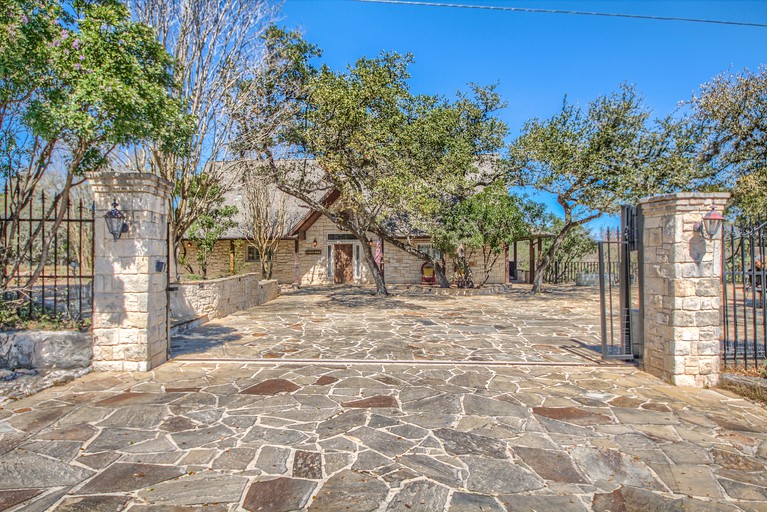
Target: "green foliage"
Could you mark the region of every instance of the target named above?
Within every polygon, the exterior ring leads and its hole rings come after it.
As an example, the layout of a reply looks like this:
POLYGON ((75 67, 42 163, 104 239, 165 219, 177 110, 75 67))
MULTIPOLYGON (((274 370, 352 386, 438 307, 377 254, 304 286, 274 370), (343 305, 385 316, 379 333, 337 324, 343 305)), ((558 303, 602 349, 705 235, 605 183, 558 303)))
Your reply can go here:
POLYGON ((671 117, 653 124, 649 122, 650 112, 632 86, 624 84, 619 91, 596 99, 584 110, 565 101, 560 113, 545 121, 534 119, 526 124, 520 136, 511 146, 508 160, 509 178, 512 184, 533 187, 553 194, 564 211, 563 223, 538 266, 533 292, 540 291, 544 275, 570 230, 602 215, 616 213, 621 205, 656 193, 677 189, 689 182, 696 169, 688 157, 694 149, 689 131, 671 117))
POLYGON ((698 131, 701 138, 699 158, 711 167, 710 171, 713 175, 713 183, 728 189, 734 184, 732 205, 744 216, 753 217, 764 214, 767 207, 767 129, 767 66, 762 65, 755 73, 745 69, 742 73, 721 74, 701 86, 700 95, 691 101, 692 114, 688 121, 690 126, 698 131))
MULTIPOLYGON (((526 123, 521 135, 511 147, 509 163, 510 179, 513 184, 530 186, 554 194, 565 210, 566 222, 577 219, 594 218, 604 213, 616 213, 622 203, 675 187, 685 178, 662 164, 674 151, 672 146, 659 147, 662 130, 660 126, 652 127, 649 123, 650 112, 634 88, 624 83, 618 92, 598 98, 584 110, 565 101, 560 113, 545 121, 534 119, 526 123)), ((670 130, 676 126, 669 121, 660 124, 670 130)))
POLYGON ((530 232, 520 207, 522 201, 520 197, 510 195, 502 184, 497 183, 479 193, 460 202, 445 213, 435 239, 435 245, 445 253, 455 253, 460 243, 468 247, 478 249, 486 245, 494 253, 498 254, 509 244, 516 240, 529 236, 530 232))
MULTIPOLYGON (((146 138, 163 141, 170 147, 178 147, 184 124, 181 102, 170 97, 170 89, 173 85, 171 58, 155 38, 154 31, 148 26, 132 22, 125 6, 116 0, 56 2, 33 0, 8 0, 0 16, 0 31, 6 35, 0 39, 0 101, 22 107, 22 116, 8 120, 23 127, 23 132, 14 131, 12 126, 4 126, 2 145, 21 148, 27 130, 46 141, 59 141, 69 152, 70 171, 78 175, 101 166, 107 153, 116 145, 128 144, 146 138)), ((11 162, 5 161, 7 171, 12 175, 11 162)))
POLYGON ((522 198, 510 195, 502 183, 497 182, 479 193, 459 202, 444 214, 433 236, 433 243, 443 253, 453 255, 456 259, 455 264, 461 271, 462 277, 469 274, 467 267, 472 254, 476 252, 482 254, 483 279, 480 285, 486 282, 499 256, 509 244, 530 234, 530 230, 520 205, 524 202, 522 198))
MULTIPOLYGON (((299 198, 357 236, 364 247, 370 246, 366 233, 374 233, 395 245, 402 244, 402 235, 430 232, 443 212, 458 201, 473 194, 479 182, 487 180, 495 162, 489 155, 500 147, 507 127, 492 114, 502 105, 494 88, 473 87, 471 94, 459 94, 456 100, 413 94, 410 90, 408 69, 413 56, 385 52, 375 58, 360 58, 344 72, 336 72, 325 66, 319 69, 310 66, 309 59, 319 53, 314 46, 304 44, 297 35, 276 31, 270 35, 286 47, 282 74, 271 78, 280 84, 278 91, 291 91, 291 96, 284 93, 266 95, 278 99, 290 97, 295 104, 286 109, 292 117, 292 122, 282 123, 278 131, 265 139, 261 112, 271 111, 256 104, 241 137, 241 148, 273 163, 271 177, 282 190, 299 198), (290 158, 311 158, 314 166, 274 164, 275 151, 288 152, 290 158), (338 190, 340 196, 332 210, 315 199, 318 191, 338 190)), ((428 260, 429 256, 409 246, 408 251, 428 260)), ((376 278, 380 292, 385 292, 382 279, 376 278)), ((374 278, 381 274, 371 268, 374 278)))
POLYGON ((203 279, 207 279, 208 263, 216 243, 227 230, 238 224, 232 219, 237 212, 237 207, 225 205, 214 209, 208 213, 199 215, 196 220, 192 225, 188 233, 188 239, 193 242, 196 248, 195 257, 201 275, 203 279))
MULTIPOLYGON (((30 207, 44 177, 53 166, 65 177, 56 197, 62 205, 68 202, 75 177, 104 167, 108 154, 118 146, 130 145, 142 139, 152 139, 170 150, 181 150, 184 145, 187 124, 182 101, 172 98, 173 77, 172 59, 156 39, 153 28, 132 21, 126 7, 116 0, 4 0, 0 6, 0 178, 11 190, 6 199, 8 218, 15 219, 18 213, 30 207)), ((0 250, 0 289, 9 287, 8 278, 20 264, 20 256, 0 250)), ((39 245, 39 264, 23 286, 30 288, 42 271, 53 237, 49 237, 39 245)), ((65 209, 48 208, 42 216, 52 223, 45 228, 55 231, 63 220, 65 209)), ((28 254, 37 242, 42 230, 31 232, 19 254, 28 254)), ((12 237, 19 227, 13 220, 0 227, 3 235, 12 237)))

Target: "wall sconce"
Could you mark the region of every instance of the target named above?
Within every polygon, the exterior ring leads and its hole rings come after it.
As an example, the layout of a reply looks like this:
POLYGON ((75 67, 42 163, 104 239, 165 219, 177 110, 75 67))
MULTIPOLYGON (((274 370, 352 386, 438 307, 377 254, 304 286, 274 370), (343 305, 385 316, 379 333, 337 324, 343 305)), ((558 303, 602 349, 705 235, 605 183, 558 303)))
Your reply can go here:
POLYGON ((124 213, 118 209, 118 204, 116 201, 111 204, 113 208, 106 213, 104 217, 109 231, 113 235, 115 243, 121 236, 121 234, 128 231, 128 226, 126 222, 124 213))
POLYGON ((312 243, 312 247, 315 247, 316 248, 318 244, 318 242, 316 238, 317 237, 315 237, 312 243))
POLYGON ((696 232, 709 239, 713 239, 718 233, 722 225, 724 219, 723 215, 716 211, 714 206, 712 206, 710 211, 704 215, 701 221, 694 224, 693 229, 696 232))

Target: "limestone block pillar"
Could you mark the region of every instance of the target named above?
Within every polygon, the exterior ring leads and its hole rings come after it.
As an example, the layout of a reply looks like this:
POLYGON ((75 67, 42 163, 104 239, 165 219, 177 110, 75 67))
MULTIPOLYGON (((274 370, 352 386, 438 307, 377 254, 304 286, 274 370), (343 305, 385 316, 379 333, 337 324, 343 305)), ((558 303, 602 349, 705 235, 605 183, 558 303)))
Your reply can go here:
POLYGON ((95 229, 93 300, 93 368, 100 370, 131 371, 147 371, 167 361, 169 348, 167 279, 168 249, 168 213, 171 184, 165 180, 147 173, 96 173, 89 177, 96 206, 95 229), (108 231, 104 216, 115 200, 127 218, 128 230, 116 242, 108 231))
POLYGON ((641 213, 643 220, 640 262, 643 268, 644 348, 643 364, 646 371, 676 385, 703 387, 715 385, 718 381, 720 351, 721 255, 721 233, 711 240, 694 231, 693 227, 713 206, 721 213, 730 193, 677 193, 640 200, 641 213))

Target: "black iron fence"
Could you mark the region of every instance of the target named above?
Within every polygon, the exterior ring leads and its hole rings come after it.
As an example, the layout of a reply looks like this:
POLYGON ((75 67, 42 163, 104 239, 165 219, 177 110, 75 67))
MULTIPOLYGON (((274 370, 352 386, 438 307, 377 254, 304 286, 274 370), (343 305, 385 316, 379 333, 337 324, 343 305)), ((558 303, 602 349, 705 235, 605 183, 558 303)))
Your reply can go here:
POLYGON ((766 277, 765 261, 767 240, 767 222, 725 226, 722 239, 722 348, 721 352, 724 366, 758 367, 765 362, 767 351, 767 331, 765 327, 765 316, 767 316, 767 302, 764 296, 766 277))
POLYGON ((623 206, 621 216, 621 228, 613 230, 607 229, 598 243, 601 338, 602 358, 607 359, 629 359, 642 354, 641 311, 641 273, 638 254, 639 241, 636 228, 637 212, 635 207, 623 206))
POLYGON ((1 312, 6 315, 13 314, 26 320, 44 319, 82 322, 92 316, 93 246, 93 228, 95 208, 92 202, 81 199, 63 204, 59 197, 43 193, 20 209, 14 209, 7 185, 4 191, 0 222, 0 290, 3 302, 1 312), (60 223, 55 220, 63 213, 60 223))
MULTIPOLYGON (((544 277, 544 281, 551 284, 559 284, 576 282, 579 275, 592 275, 597 276, 599 272, 599 261, 579 261, 562 263, 556 260, 548 269, 544 277)), ((617 275, 618 271, 618 265, 617 261, 611 261, 612 268, 608 271, 612 274, 617 275)))

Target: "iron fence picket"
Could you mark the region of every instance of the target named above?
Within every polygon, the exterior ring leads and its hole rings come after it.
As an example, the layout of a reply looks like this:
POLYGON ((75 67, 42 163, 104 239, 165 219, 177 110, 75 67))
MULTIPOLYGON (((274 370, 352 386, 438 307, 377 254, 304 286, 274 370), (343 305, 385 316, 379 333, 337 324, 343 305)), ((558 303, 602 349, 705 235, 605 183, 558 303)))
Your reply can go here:
POLYGON ((3 188, 3 207, 0 219, 0 252, 3 256, 2 271, 7 283, 5 289, 1 290, 3 302, 14 301, 18 311, 25 311, 31 320, 48 315, 69 320, 80 321, 92 317, 93 245, 93 229, 96 205, 89 205, 80 198, 77 207, 70 201, 64 204, 57 195, 52 197, 44 191, 19 212, 8 205, 13 199, 7 182, 3 188), (61 208, 67 208, 56 231, 52 227, 61 208), (40 263, 42 266, 35 282, 27 285, 40 263), (50 247, 44 262, 41 249, 50 240, 50 247))
POLYGON ((765 261, 767 240, 766 221, 757 218, 753 223, 742 222, 726 226, 721 236, 722 252, 720 263, 722 267, 722 322, 721 355, 724 366, 759 367, 767 356, 767 329, 764 322, 767 317, 767 301, 765 295, 767 280, 767 270, 764 265, 765 261))

